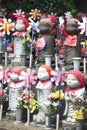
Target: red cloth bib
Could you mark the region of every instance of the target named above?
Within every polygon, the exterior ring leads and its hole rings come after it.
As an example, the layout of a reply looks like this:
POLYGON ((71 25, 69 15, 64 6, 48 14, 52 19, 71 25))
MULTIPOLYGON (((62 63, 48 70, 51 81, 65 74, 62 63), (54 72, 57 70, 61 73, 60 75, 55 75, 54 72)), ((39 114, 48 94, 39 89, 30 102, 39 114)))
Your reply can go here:
POLYGON ((69 46, 76 46, 77 40, 77 36, 76 35, 70 36, 72 35, 68 35, 65 40, 64 45, 69 46))

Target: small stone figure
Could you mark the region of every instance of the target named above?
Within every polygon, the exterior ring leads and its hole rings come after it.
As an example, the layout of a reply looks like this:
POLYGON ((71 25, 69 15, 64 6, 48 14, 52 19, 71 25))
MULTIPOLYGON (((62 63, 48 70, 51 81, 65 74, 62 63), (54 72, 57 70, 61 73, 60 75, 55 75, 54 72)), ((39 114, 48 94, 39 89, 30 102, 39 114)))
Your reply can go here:
POLYGON ((27 19, 26 18, 18 17, 16 22, 15 29, 16 27, 16 31, 12 34, 14 38, 14 53, 15 57, 14 61, 13 61, 15 66, 22 64, 21 63, 21 55, 25 55, 25 51, 22 41, 23 43, 23 38, 26 34, 28 26, 29 26, 29 23, 27 19))
POLYGON ((72 18, 68 20, 66 24, 66 30, 68 34, 64 42, 65 48, 65 62, 66 70, 70 70, 73 69, 73 58, 77 57, 81 57, 81 43, 80 45, 81 41, 80 30, 78 28, 78 24, 79 20, 75 18, 72 18))
MULTIPOLYGON (((36 86, 37 92, 37 100, 43 104, 47 99, 47 98, 51 91, 52 87, 52 83, 50 79, 51 78, 51 74, 52 68, 50 66, 46 65, 43 65, 39 67, 38 72, 38 77, 39 81, 36 86)), ((34 122, 42 124, 45 123, 45 112, 40 108, 39 107, 38 114, 33 116, 33 120, 34 122)))
POLYGON ((38 53, 38 62, 41 64, 45 64, 45 57, 46 55, 49 56, 47 55, 52 56, 52 60, 51 61, 55 60, 54 59, 55 54, 54 50, 55 42, 55 38, 54 34, 51 34, 51 32, 53 29, 53 24, 50 18, 42 18, 40 21, 39 26, 40 32, 40 36, 42 37, 38 38, 36 45, 37 43, 38 53))
POLYGON ((25 84, 23 81, 23 80, 20 79, 21 73, 23 70, 24 72, 24 68, 19 66, 15 66, 17 67, 13 67, 11 70, 9 74, 10 79, 9 88, 9 109, 15 111, 17 107, 17 98, 20 97, 21 97, 25 84))
POLYGON ((78 70, 70 70, 69 72, 68 70, 67 80, 66 81, 67 87, 65 93, 65 107, 64 116, 66 116, 66 120, 64 120, 68 123, 69 122, 74 123, 76 121, 74 117, 73 119, 74 108, 73 110, 73 104, 74 98, 78 96, 79 95, 84 94, 85 90, 84 82, 85 84, 84 79, 84 77, 82 73, 78 70))

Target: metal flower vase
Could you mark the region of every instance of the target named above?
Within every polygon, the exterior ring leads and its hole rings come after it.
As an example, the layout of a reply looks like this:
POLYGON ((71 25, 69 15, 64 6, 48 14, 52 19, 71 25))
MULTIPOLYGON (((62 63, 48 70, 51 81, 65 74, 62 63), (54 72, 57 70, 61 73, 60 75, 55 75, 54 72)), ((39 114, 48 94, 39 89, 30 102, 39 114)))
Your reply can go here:
POLYGON ((84 130, 84 126, 83 123, 84 125, 84 120, 82 119, 76 119, 76 130, 84 130))
POLYGON ((45 64, 51 66, 52 55, 45 55, 45 64))
POLYGON ((52 117, 51 119, 52 115, 51 113, 46 113, 45 116, 45 129, 52 129, 51 125, 52 121, 52 117))
POLYGON ((79 57, 75 57, 73 58, 74 70, 79 70, 80 68, 80 64, 81 58, 79 57))
POLYGON ((21 66, 26 66, 26 54, 22 54, 20 55, 21 59, 21 66))
POLYGON ((16 122, 14 122, 19 124, 22 123, 23 117, 23 109, 24 108, 20 107, 16 109, 16 122))

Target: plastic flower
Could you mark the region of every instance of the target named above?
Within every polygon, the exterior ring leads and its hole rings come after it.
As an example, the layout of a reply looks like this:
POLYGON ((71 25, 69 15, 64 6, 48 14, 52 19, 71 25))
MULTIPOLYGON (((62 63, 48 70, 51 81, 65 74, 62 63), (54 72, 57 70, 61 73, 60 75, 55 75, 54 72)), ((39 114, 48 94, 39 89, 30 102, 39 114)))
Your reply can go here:
POLYGON ((23 98, 23 100, 27 103, 29 99, 29 96, 28 95, 24 95, 23 98))
POLYGON ((80 95, 77 97, 73 99, 73 103, 74 113, 74 116, 73 114, 74 118, 79 119, 83 119, 87 118, 87 96, 85 93, 84 95, 80 95))
POLYGON ((35 110, 37 106, 37 103, 34 93, 31 91, 30 90, 28 94, 28 91, 24 91, 23 100, 23 107, 25 108, 29 108, 31 113, 33 113, 35 110))
POLYGON ((79 119, 84 119, 84 116, 82 110, 77 110, 75 111, 74 112, 74 118, 79 119))
POLYGON ((57 99, 59 98, 62 99, 64 98, 64 94, 62 90, 58 90, 58 91, 51 93, 50 94, 48 97, 50 98, 57 99))
POLYGON ((30 97, 29 102, 30 106, 29 104, 30 112, 33 113, 34 112, 37 106, 36 100, 32 97, 30 97))
POLYGON ((27 31, 25 35, 25 36, 22 37, 22 43, 24 47, 25 53, 28 54, 29 54, 30 50, 30 47, 29 47, 31 39, 28 33, 30 32, 27 31))
POLYGON ((43 103, 41 103, 37 101, 37 103, 38 107, 39 107, 45 111, 46 112, 50 112, 55 113, 57 109, 58 105, 58 99, 60 98, 62 100, 64 96, 64 94, 62 90, 57 90, 55 91, 50 93, 47 98, 43 103))
POLYGON ((41 103, 37 101, 37 106, 40 107, 45 113, 49 112, 48 113, 52 112, 50 113, 55 113, 57 109, 57 105, 59 104, 55 105, 55 103, 48 99, 45 101, 43 102, 45 103, 41 103))

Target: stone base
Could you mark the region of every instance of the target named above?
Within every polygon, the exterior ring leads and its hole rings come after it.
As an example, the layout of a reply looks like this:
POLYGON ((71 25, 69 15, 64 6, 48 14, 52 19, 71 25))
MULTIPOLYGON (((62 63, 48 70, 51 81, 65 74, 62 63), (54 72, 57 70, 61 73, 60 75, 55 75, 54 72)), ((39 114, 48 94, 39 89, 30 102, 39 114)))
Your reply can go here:
POLYGON ((63 129, 66 128, 66 130, 76 130, 76 123, 68 122, 64 120, 62 124, 63 129))
POLYGON ((21 61, 20 57, 15 57, 12 61, 12 63, 11 61, 12 66, 21 66, 21 61))
POLYGON ((14 111, 8 111, 6 114, 6 120, 9 121, 15 121, 16 119, 16 112, 14 111))
POLYGON ((21 121, 15 121, 14 124, 21 124, 23 122, 21 121))

